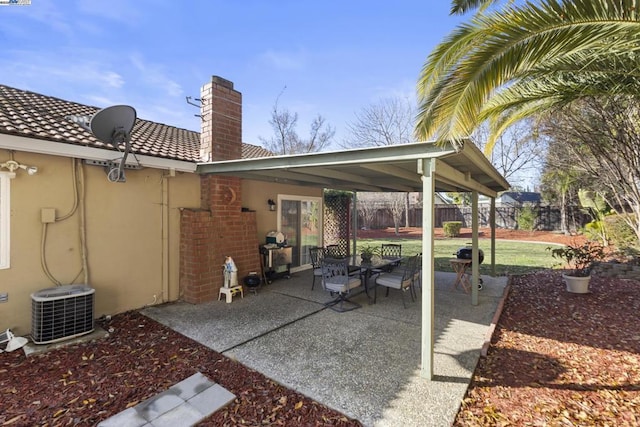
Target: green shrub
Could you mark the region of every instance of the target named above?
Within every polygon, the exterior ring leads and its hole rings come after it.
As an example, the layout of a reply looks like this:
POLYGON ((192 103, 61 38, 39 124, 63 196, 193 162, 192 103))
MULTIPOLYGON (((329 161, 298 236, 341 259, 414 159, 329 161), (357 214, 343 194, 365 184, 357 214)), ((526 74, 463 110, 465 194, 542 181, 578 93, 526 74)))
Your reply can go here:
POLYGON ((611 243, 621 250, 624 251, 628 249, 639 249, 640 247, 637 236, 632 228, 625 220, 625 217, 631 214, 617 214, 604 217, 604 226, 611 243))
POLYGON ((602 242, 604 245, 607 241, 608 237, 607 229, 604 221, 597 220, 593 220, 585 225, 582 231, 587 238, 589 240, 602 242))
POLYGON ((525 204, 521 209, 518 214, 517 221, 518 228, 522 230, 529 231, 534 231, 537 217, 537 214, 533 206, 529 204, 525 204))
POLYGON ((462 227, 462 222, 458 221, 450 221, 448 222, 443 222, 443 231, 445 236, 448 237, 457 237, 460 235, 460 231, 462 227))

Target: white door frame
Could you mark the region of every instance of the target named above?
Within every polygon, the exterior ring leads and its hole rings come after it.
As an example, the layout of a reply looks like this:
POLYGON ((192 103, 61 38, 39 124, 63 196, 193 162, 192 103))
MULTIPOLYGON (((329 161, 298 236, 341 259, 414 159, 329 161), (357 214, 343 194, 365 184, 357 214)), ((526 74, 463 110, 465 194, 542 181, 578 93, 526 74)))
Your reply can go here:
MULTIPOLYGON (((323 197, 281 194, 277 194, 277 229, 280 230, 282 226, 281 221, 282 216, 281 212, 282 202, 283 200, 302 201, 311 201, 318 202, 320 207, 320 215, 318 229, 320 245, 323 245, 323 197)), ((290 268, 292 272, 303 271, 311 268, 311 264, 306 264, 290 268)))

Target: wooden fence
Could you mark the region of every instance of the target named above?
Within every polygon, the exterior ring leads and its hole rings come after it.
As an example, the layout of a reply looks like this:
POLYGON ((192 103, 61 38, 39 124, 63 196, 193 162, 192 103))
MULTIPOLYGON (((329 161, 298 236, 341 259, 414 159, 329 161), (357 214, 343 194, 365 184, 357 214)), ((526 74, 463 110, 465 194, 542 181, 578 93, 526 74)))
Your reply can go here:
MULTIPOLYGON (((454 205, 437 205, 435 209, 434 227, 442 227, 443 222, 452 221, 461 221, 464 227, 471 227, 471 207, 454 205)), ((538 206, 534 208, 537 214, 535 229, 542 230, 560 230, 560 208, 556 206, 538 206)), ((501 228, 518 229, 518 223, 517 219, 521 208, 517 207, 496 207, 496 226, 501 228)), ((372 224, 364 224, 359 215, 359 225, 371 228, 381 228, 394 227, 393 217, 387 209, 381 208, 376 211, 372 224)), ((576 206, 567 208, 570 229, 576 230, 582 227, 587 223, 591 221, 591 217, 576 206)), ((409 209, 409 227, 422 227, 422 208, 417 207, 409 209)), ((479 209, 479 227, 489 227, 490 207, 482 205, 479 209)), ((405 227, 404 220, 404 214, 400 225, 405 227)))

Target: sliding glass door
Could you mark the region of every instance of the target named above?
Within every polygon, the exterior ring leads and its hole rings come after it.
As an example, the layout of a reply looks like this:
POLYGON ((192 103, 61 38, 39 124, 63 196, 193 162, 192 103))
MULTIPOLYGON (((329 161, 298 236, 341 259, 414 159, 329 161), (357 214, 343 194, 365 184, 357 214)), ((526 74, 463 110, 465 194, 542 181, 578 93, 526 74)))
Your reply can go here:
POLYGON ((278 195, 278 229, 286 235, 288 245, 292 246, 292 262, 291 266, 293 271, 301 267, 305 267, 310 264, 309 255, 309 247, 322 246, 322 199, 310 197, 278 195))

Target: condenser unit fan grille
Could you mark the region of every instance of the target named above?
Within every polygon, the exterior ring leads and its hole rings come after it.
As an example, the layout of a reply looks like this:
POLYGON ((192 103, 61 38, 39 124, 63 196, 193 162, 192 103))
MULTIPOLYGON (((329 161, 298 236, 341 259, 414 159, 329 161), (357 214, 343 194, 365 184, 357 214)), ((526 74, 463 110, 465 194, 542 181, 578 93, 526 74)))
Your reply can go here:
POLYGON ((44 344, 68 339, 89 333, 94 330, 94 298, 95 290, 85 285, 68 285, 42 290, 31 295, 32 301, 32 341, 37 344, 44 344))

